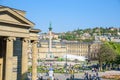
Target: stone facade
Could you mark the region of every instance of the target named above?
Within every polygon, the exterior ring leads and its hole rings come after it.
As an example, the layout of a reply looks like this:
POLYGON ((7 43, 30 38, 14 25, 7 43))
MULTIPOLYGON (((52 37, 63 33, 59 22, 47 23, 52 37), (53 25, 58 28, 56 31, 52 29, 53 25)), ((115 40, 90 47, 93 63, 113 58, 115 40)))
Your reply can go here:
MULTIPOLYGON (((66 53, 66 47, 64 43, 56 42, 52 42, 51 51, 54 57, 56 58, 62 56, 66 53)), ((38 49, 38 59, 46 59, 47 54, 49 51, 49 44, 48 46, 49 42, 48 40, 42 40, 44 41, 40 41, 40 45, 41 45, 38 49)))
POLYGON ((32 71, 33 71, 34 75, 32 75, 32 80, 36 80, 37 75, 36 70, 37 66, 36 68, 37 63, 36 65, 37 58, 36 60, 36 54, 37 52, 35 51, 37 47, 36 48, 36 43, 33 43, 38 41, 38 35, 37 33, 41 31, 37 29, 33 29, 34 25, 35 24, 25 18, 25 11, 19 10, 4 6, 0 6, 0 80, 25 80, 26 76, 26 74, 28 71, 28 54, 28 42, 32 43, 33 44, 32 51, 33 49, 32 55, 34 56, 33 59, 33 64, 32 66, 34 67, 32 71))
MULTIPOLYGON (((100 44, 102 43, 92 43, 78 42, 71 41, 63 42, 56 42, 52 41, 52 50, 51 50, 55 58, 59 57, 63 57, 66 53, 69 54, 80 56, 84 56, 88 58, 95 57, 96 56, 95 53, 100 47, 100 44)), ((48 40, 41 40, 40 43, 41 45, 38 51, 39 53, 38 55, 38 59, 45 59, 46 57, 47 52, 48 54, 48 40)))

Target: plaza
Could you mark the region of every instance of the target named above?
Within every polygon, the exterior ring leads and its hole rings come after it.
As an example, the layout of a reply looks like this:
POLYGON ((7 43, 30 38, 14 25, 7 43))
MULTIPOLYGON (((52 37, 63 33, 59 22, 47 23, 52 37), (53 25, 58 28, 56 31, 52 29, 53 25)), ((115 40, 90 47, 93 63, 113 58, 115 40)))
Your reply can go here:
MULTIPOLYGON (((94 64, 88 64, 83 62, 79 62, 75 63, 77 62, 72 62, 68 61, 67 63, 67 67, 65 66, 66 62, 65 61, 59 62, 61 61, 49 61, 47 62, 48 61, 44 62, 39 65, 38 66, 37 80, 45 80, 49 80, 50 76, 49 75, 49 68, 52 67, 53 69, 53 76, 55 80, 69 80, 73 80, 73 79, 71 79, 71 76, 74 75, 74 79, 75 80, 89 80, 87 79, 85 79, 85 73, 87 72, 88 74, 88 79, 89 77, 91 74, 91 78, 100 78, 96 80, 110 80, 110 76, 116 75, 120 76, 120 71, 118 70, 117 69, 117 68, 113 70, 112 69, 110 70, 103 71, 99 71, 99 67, 95 66, 95 64, 93 61, 92 63, 94 63, 94 64), (71 72, 73 69, 73 73, 71 72), (93 67, 94 69, 94 70, 92 69, 93 67), (83 65, 84 63, 84 67, 83 65), (42 79, 41 78, 42 76, 42 79)), ((29 80, 31 80, 31 76, 30 74, 32 73, 28 73, 29 80)), ((93 80, 95 79, 90 79, 93 80)))
MULTIPOLYGON (((103 42, 98 40, 100 40, 107 41, 105 40, 111 41, 111 38, 100 37, 98 36, 102 35, 102 31, 100 30, 103 30, 107 32, 106 34, 112 35, 120 39, 119 37, 120 35, 116 31, 120 32, 120 28, 115 29, 113 28, 108 29, 100 28, 87 29, 83 30, 78 28, 78 30, 72 31, 65 33, 61 33, 59 40, 57 35, 57 38, 53 33, 55 32, 52 32, 52 27, 51 23, 49 24, 48 33, 44 33, 48 35, 46 39, 42 41, 40 37, 39 33, 42 30, 34 28, 35 24, 36 23, 34 23, 28 19, 28 15, 26 18, 26 11, 12 8, 11 7, 3 6, 0 5, 0 80, 48 80, 52 79, 59 80, 93 80, 97 78, 97 80, 106 80, 115 79, 119 80, 120 78, 120 42, 103 42), (54 35, 54 37, 51 36, 54 35)), ((33 16, 39 12, 31 11, 36 13, 31 15, 33 16)), ((60 31, 61 30, 63 29, 59 27, 60 31)), ((49 17, 53 18, 53 17, 49 15, 49 17)), ((33 18, 30 19, 34 20, 33 18)), ((36 10, 39 11, 39 9, 36 10)), ((39 14, 40 15, 41 11, 39 14)), ((40 19, 43 20, 45 19, 40 19)))
MULTIPOLYGON (((87 70, 84 72, 76 73, 74 75, 74 79, 71 80, 85 80, 89 80, 89 79, 85 79, 85 72, 89 72, 88 73, 88 74, 93 76, 93 75, 96 73, 91 71, 91 70, 87 70)), ((70 78, 72 77, 71 76, 71 74, 61 73, 54 73, 54 79, 57 80, 70 80, 72 79, 70 78)), ((99 77, 98 75, 99 79, 96 80, 110 80, 112 79, 103 78, 103 76, 108 75, 111 73, 112 74, 116 74, 120 75, 120 72, 118 71, 111 70, 111 71, 102 72, 98 72, 99 77)), ((47 73, 38 73, 40 74, 37 79, 37 80, 41 80, 40 78, 41 78, 42 75, 42 80, 47 80, 49 79, 49 76, 45 74, 47 73)), ((31 80, 30 76, 29 79, 30 80, 31 80)), ((93 80, 95 79, 90 79, 92 80, 93 80)))

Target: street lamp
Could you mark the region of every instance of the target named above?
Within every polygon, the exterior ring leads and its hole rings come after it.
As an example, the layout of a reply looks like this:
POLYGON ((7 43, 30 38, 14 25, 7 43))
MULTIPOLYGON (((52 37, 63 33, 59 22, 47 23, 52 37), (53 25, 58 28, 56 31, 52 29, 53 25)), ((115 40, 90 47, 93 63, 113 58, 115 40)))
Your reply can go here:
POLYGON ((88 44, 88 63, 90 63, 91 57, 91 44, 92 43, 88 44))
POLYGON ((67 74, 67 46, 66 48, 66 65, 65 63, 66 72, 67 74))

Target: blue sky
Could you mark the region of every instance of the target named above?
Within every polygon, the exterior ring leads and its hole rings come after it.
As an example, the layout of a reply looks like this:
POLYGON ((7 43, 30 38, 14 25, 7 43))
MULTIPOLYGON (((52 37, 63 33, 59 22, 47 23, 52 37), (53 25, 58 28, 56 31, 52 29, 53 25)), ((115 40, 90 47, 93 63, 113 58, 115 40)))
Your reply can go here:
POLYGON ((34 27, 42 30, 42 32, 48 32, 49 23, 52 22, 53 32, 62 32, 71 31, 79 28, 81 29, 97 27, 109 27, 113 26, 116 27, 120 27, 120 0, 0 0, 0 5, 8 6, 14 8, 26 11, 27 14, 26 15, 27 18, 36 24, 34 27))

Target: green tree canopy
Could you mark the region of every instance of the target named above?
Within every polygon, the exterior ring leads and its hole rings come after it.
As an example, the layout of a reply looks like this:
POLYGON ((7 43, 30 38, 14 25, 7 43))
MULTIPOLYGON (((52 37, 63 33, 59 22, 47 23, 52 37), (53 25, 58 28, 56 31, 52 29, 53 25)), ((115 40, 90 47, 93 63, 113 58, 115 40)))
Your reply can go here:
POLYGON ((98 52, 98 60, 102 62, 107 62, 105 61, 109 62, 114 61, 116 56, 116 51, 111 47, 112 46, 108 44, 110 43, 106 42, 102 44, 98 52))
POLYGON ((119 56, 120 54, 120 43, 110 42, 106 43, 111 46, 116 52, 119 56))

